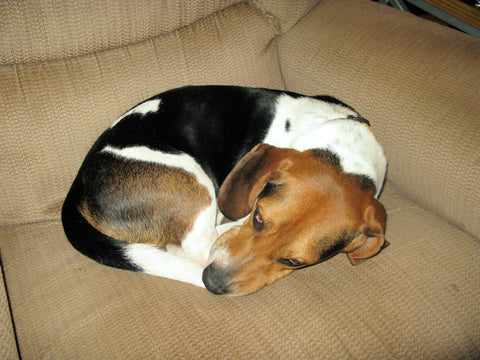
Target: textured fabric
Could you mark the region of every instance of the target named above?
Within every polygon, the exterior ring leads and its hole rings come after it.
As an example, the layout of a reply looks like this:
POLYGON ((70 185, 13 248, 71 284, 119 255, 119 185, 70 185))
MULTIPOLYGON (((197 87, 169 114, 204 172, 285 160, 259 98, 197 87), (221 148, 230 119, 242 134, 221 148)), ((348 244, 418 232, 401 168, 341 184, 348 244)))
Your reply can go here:
POLYGON ((275 46, 270 44, 274 34, 258 9, 241 3, 177 31, 160 36, 141 43, 104 52, 67 60, 20 65, 10 65, 0 66, 0 116, 3 124, 0 130, 0 182, 2 197, 0 205, 0 223, 32 222, 59 217, 58 209, 87 151, 102 131, 122 113, 143 99, 165 90, 188 84, 230 84, 279 88, 283 86, 276 56, 275 46))
POLYGON ((440 25, 420 19, 412 15, 365 0, 348 0, 344 1, 324 0, 280 41, 279 50, 283 74, 288 89, 314 94, 325 93, 333 95, 353 106, 371 121, 374 131, 384 145, 389 161, 388 177, 408 197, 439 213, 480 238, 480 85, 480 40, 440 25))
POLYGON ((303 16, 314 7, 319 0, 298 0, 294 1, 288 0, 251 0, 254 5, 261 9, 271 24, 276 34, 279 35, 286 32, 303 16))
POLYGON ((357 267, 352 267, 343 253, 324 263, 294 273, 253 295, 238 298, 215 296, 205 290, 174 281, 110 268, 100 265, 76 252, 65 239, 59 221, 0 228, 1 245, 6 279, 9 289, 21 353, 24 359, 226 359, 230 358, 253 359, 472 359, 480 357, 480 268, 478 257, 480 242, 399 195, 389 184, 382 197, 389 215, 387 237, 392 245, 378 256, 357 267))
POLYGON ((4 272, 0 271, 0 359, 18 359, 18 354, 14 331, 13 327, 8 299, 5 288, 4 283, 3 273, 4 272))
POLYGON ((174 0, 145 0, 133 1, 115 0, 103 1, 89 0, 83 1, 55 0, 24 0, 20 1, 0 1, 0 64, 22 63, 58 59, 83 55, 140 42, 184 26, 239 1, 237 0, 198 0, 189 2, 174 0))

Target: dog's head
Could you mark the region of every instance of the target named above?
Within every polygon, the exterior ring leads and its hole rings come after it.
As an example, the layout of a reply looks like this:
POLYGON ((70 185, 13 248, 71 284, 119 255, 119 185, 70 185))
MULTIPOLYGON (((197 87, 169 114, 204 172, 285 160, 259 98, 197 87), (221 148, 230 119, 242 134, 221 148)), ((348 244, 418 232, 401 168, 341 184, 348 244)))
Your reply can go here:
POLYGON ((346 252, 351 264, 357 264, 379 252, 385 243, 384 235, 386 215, 383 205, 374 197, 375 185, 366 177, 344 173, 336 156, 329 151, 309 150, 302 152, 261 144, 252 149, 234 168, 221 187, 218 198, 220 210, 230 219, 239 219, 249 215, 242 225, 235 227, 218 238, 211 251, 211 264, 204 270, 203 279, 207 289, 216 294, 242 295, 252 293, 300 268, 318 263, 340 252, 346 252))

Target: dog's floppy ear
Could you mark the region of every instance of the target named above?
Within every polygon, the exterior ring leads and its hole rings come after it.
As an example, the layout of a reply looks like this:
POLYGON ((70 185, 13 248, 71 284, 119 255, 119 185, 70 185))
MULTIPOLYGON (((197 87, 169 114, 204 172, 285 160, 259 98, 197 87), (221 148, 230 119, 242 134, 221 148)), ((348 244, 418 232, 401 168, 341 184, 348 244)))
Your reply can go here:
MULTIPOLYGON (((221 211, 226 217, 232 220, 237 220, 247 215, 251 210, 256 199, 267 183, 268 182, 277 179, 281 176, 281 171, 278 170, 285 157, 287 149, 282 149, 266 144, 258 144, 240 160, 224 181, 219 191, 218 198, 218 204, 221 211)), ((288 160, 286 160, 284 165, 288 164, 288 160)))
POLYGON ((386 212, 384 206, 376 199, 372 198, 371 202, 364 210, 364 224, 360 227, 361 234, 357 237, 340 252, 345 252, 352 265, 357 265, 363 262, 367 259, 376 255, 382 249, 388 246, 390 244, 385 239, 386 212))

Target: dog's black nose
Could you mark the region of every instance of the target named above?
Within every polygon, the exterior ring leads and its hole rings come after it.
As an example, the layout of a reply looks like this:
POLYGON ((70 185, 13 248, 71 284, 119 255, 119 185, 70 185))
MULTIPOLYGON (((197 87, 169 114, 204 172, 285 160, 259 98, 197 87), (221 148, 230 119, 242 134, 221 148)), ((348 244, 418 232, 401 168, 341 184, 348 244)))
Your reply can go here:
POLYGON ((214 263, 212 263, 204 269, 202 279, 207 289, 214 294, 219 295, 224 295, 228 293, 229 289, 227 277, 227 272, 222 268, 214 263))

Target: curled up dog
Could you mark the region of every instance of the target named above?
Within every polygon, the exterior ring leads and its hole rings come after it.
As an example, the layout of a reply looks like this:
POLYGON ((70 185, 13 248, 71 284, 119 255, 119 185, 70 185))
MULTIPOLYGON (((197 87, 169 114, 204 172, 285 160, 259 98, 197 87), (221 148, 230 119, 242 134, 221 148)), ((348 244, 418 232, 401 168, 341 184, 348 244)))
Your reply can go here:
POLYGON ((386 212, 378 199, 385 177, 387 162, 383 150, 364 119, 351 107, 330 96, 307 96, 284 91, 230 86, 191 86, 170 90, 144 101, 121 116, 100 136, 87 155, 65 200, 62 211, 63 226, 68 239, 77 250, 96 261, 111 266, 174 279, 204 287, 216 294, 242 295, 252 293, 300 268, 318 263, 340 252, 345 252, 353 265, 377 254, 385 244, 386 212))

